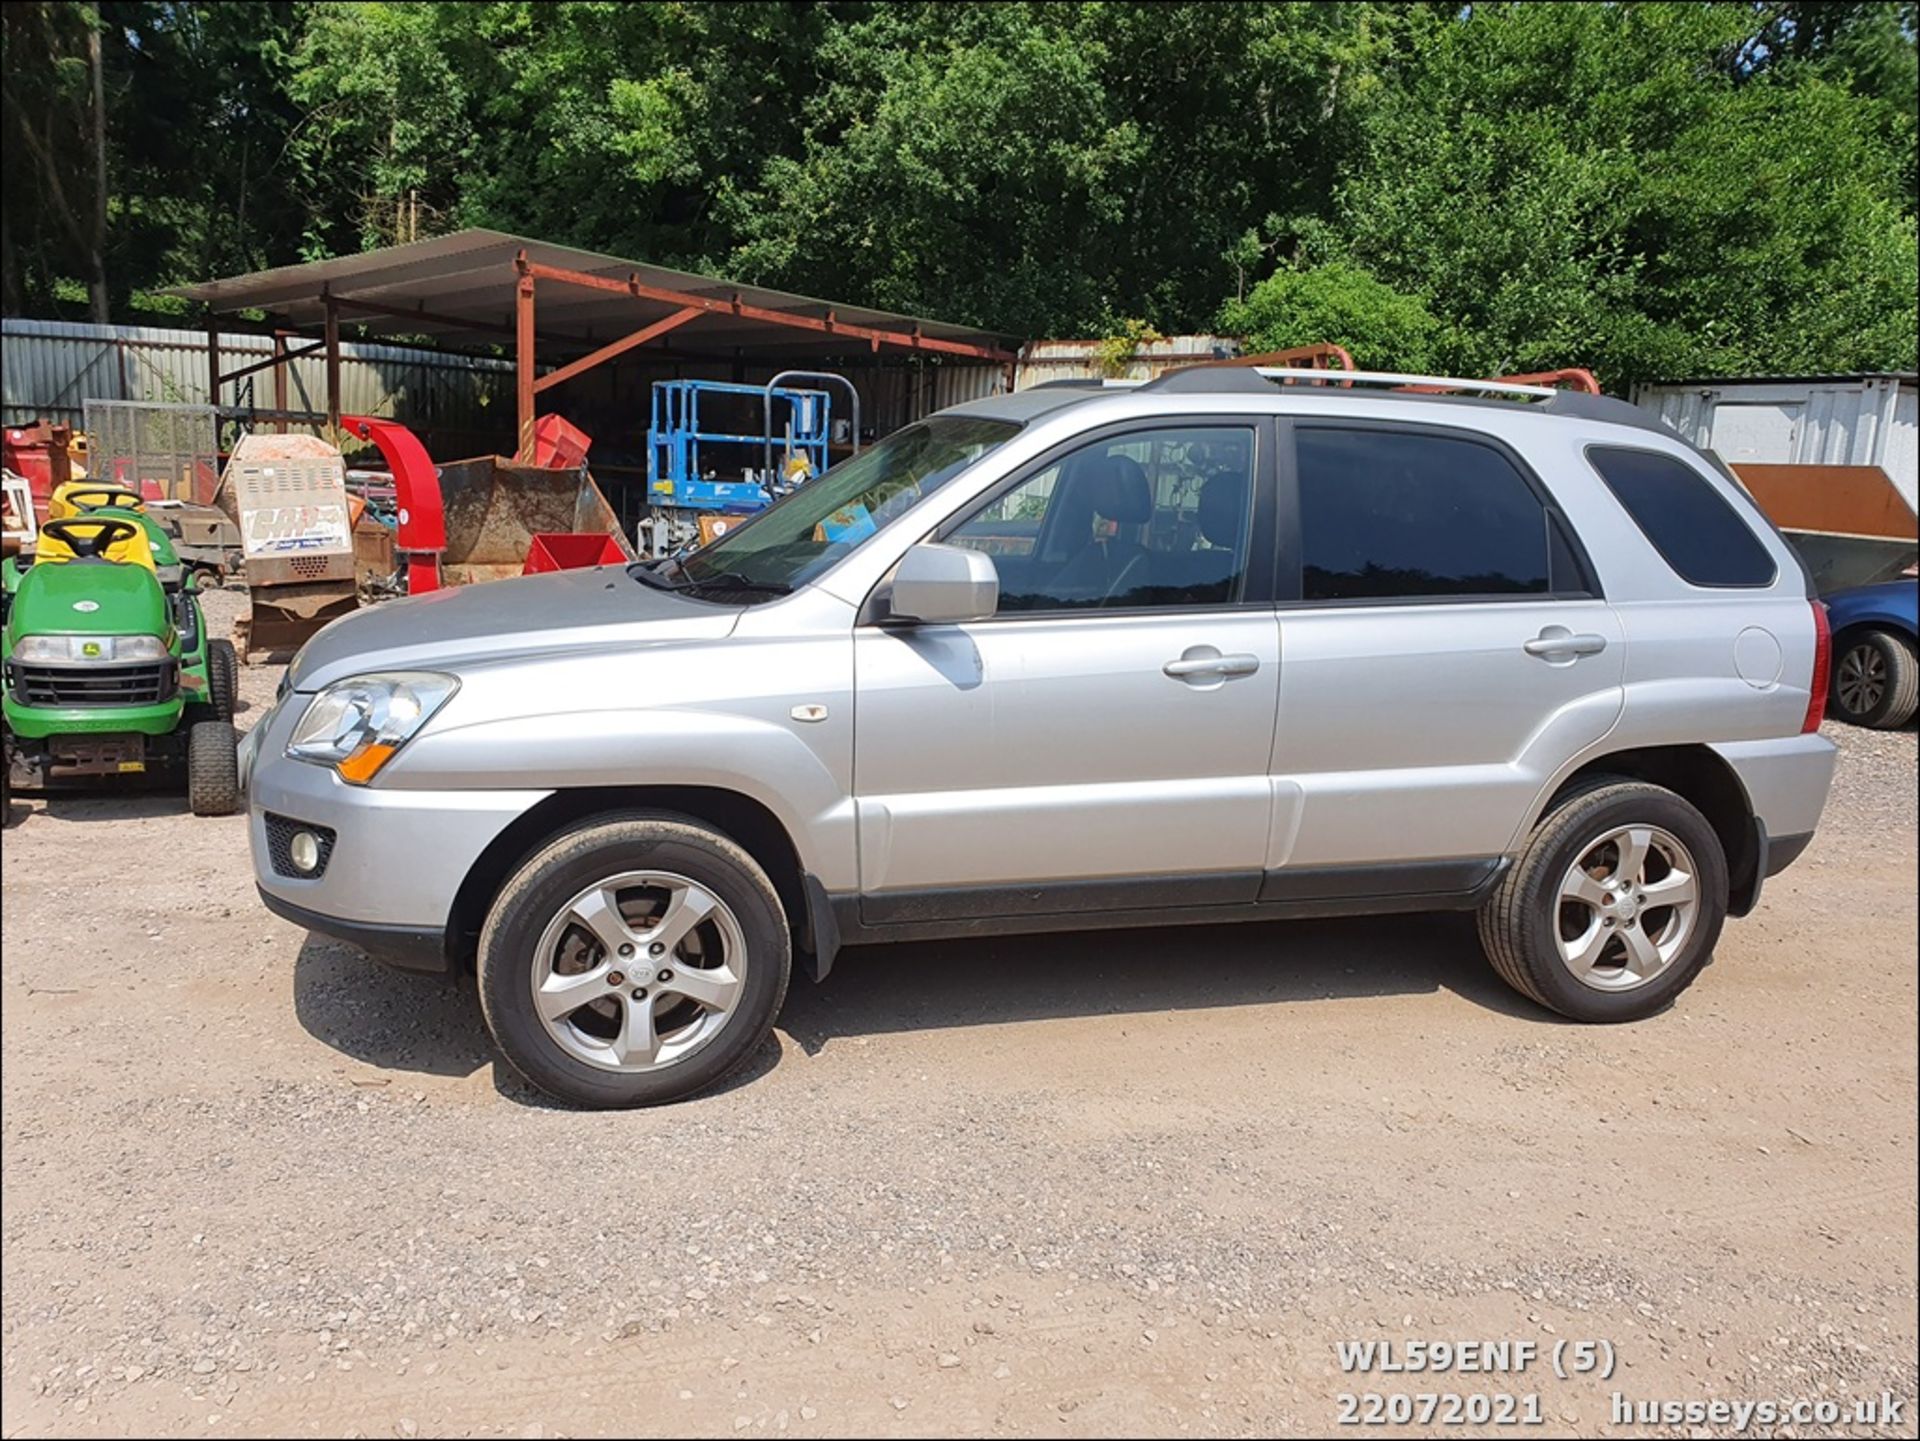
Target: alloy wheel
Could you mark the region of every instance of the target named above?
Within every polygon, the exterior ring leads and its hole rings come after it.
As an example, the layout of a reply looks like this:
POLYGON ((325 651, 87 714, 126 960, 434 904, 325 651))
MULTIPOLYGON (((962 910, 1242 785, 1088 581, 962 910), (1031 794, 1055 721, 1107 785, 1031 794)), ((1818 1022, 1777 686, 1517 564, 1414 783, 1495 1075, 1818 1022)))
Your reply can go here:
POLYGON ((570 1055, 600 1069, 624 1073, 653 1072, 683 1061, 713 1040, 741 1002, 747 952, 742 927, 731 909, 712 890, 685 876, 658 870, 620 873, 585 887, 556 912, 540 937, 530 974, 534 1009, 549 1036, 570 1055))
POLYGON ((1863 642, 1852 647, 1844 654, 1835 674, 1835 688, 1842 708, 1850 715, 1864 715, 1879 705, 1885 693, 1888 682, 1888 669, 1885 658, 1876 646, 1863 642))
POLYGON ((1567 871, 1558 891, 1556 940, 1562 964, 1583 985, 1606 991, 1631 991, 1652 982, 1675 962, 1693 932, 1700 913, 1700 884, 1694 859, 1685 846, 1668 831, 1646 824, 1612 828, 1591 844, 1567 871))

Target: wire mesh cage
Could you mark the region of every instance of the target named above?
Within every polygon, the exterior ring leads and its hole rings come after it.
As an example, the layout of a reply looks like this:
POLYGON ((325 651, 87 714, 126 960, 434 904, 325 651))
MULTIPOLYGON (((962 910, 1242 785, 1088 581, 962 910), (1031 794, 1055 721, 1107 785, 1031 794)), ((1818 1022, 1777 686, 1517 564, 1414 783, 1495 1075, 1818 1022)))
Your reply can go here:
POLYGON ((88 465, 90 478, 113 482, 141 492, 149 498, 211 503, 218 485, 217 425, 214 408, 203 405, 87 399, 84 403, 84 420, 90 443, 88 465))

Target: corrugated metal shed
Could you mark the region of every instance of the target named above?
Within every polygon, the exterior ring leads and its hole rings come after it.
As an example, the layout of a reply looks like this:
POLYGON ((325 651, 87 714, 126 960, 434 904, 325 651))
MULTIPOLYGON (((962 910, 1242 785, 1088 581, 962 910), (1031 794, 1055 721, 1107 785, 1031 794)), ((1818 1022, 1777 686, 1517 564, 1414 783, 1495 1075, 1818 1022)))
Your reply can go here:
MULTIPOLYGON (((207 344, 204 332, 141 326, 113 326, 8 318, 0 321, 0 383, 4 388, 4 424, 24 424, 41 417, 80 427, 85 399, 207 404, 207 344)), ((345 412, 395 417, 475 451, 513 434, 513 372, 509 362, 392 345, 342 342, 342 403, 345 412)), ((287 362, 289 409, 324 411, 324 360, 316 353, 287 362)), ((264 370, 225 385, 219 402, 227 407, 268 409, 274 406, 272 373, 264 370)), ((268 336, 234 332, 221 335, 222 366, 229 371, 273 354, 268 336)))
MULTIPOLYGON (((1099 339, 1054 339, 1031 341, 1021 349, 1015 377, 1015 389, 1024 389, 1050 381, 1104 377, 1096 358, 1106 342, 1099 339)), ((1201 334, 1169 337, 1137 347, 1126 370, 1110 378, 1144 380, 1154 378, 1167 369, 1240 354, 1240 341, 1231 338, 1201 334)))
POLYGON ((728 310, 741 304, 815 323, 825 321, 992 350, 1011 349, 1006 336, 988 330, 789 293, 486 229, 473 228, 410 243, 177 288, 169 293, 205 303, 218 313, 258 307, 296 326, 315 327, 325 318, 324 296, 363 304, 349 318, 382 331, 470 345, 513 333, 517 256, 533 263, 672 295, 675 300, 566 285, 543 285, 535 308, 542 347, 587 350, 672 314, 678 304, 713 303, 714 307, 671 335, 669 348, 693 356, 795 358, 858 354, 871 348, 858 336, 788 328, 728 310))
POLYGON ((1913 373, 1868 373, 1813 377, 1708 378, 1635 387, 1632 399, 1696 444, 1710 448, 1729 463, 1872 465, 1882 468, 1910 506, 1920 510, 1920 388, 1913 373))

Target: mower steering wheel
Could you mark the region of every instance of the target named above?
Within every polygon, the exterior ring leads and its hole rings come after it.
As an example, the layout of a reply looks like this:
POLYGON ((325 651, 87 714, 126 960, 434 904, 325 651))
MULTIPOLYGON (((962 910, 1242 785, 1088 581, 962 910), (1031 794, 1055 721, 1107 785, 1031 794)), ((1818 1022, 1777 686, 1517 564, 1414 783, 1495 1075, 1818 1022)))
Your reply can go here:
POLYGON ((145 506, 145 498, 138 491, 116 484, 104 483, 96 486, 77 487, 67 490, 65 499, 81 511, 90 511, 103 508, 122 508, 138 510, 145 506))
POLYGON ((113 546, 143 534, 143 528, 135 522, 115 517, 88 515, 47 520, 41 527, 41 534, 54 539, 70 548, 78 558, 99 558, 113 546))

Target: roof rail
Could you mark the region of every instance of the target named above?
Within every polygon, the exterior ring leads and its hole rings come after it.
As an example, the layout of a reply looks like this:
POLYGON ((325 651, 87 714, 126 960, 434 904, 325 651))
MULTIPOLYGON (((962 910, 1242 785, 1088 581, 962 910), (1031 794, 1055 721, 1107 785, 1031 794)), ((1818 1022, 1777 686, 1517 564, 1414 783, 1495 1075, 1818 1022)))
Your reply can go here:
POLYGON ((1166 372, 1146 384, 1145 389, 1175 393, 1259 393, 1271 390, 1271 381, 1288 385, 1335 386, 1375 386, 1393 390, 1454 391, 1543 399, 1563 393, 1551 386, 1492 380, 1397 373, 1256 366, 1234 368, 1195 366, 1166 372))

